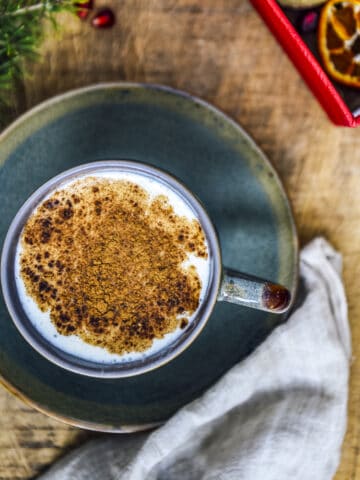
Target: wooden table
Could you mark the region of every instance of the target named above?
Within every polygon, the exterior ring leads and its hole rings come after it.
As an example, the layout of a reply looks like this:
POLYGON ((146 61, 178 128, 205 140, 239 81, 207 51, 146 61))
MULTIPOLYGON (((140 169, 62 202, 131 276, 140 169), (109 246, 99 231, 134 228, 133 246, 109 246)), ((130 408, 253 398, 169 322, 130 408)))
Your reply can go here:
MULTIPOLYGON (((333 127, 314 98, 247 0, 107 0, 117 14, 116 27, 106 31, 95 30, 89 24, 67 15, 61 16, 62 35, 48 35, 41 49, 43 60, 30 66, 30 74, 19 94, 20 107, 26 109, 55 94, 76 87, 103 81, 125 80, 166 84, 188 91, 211 102, 235 119, 244 127, 266 153, 282 178, 292 203, 302 245, 317 235, 324 235, 343 253, 345 282, 349 301, 349 312, 353 338, 354 359, 351 374, 348 429, 336 480, 360 479, 360 365, 357 356, 360 351, 360 160, 360 131, 333 127)), ((60 423, 36 412, 2 390, 0 394, 0 479, 23 479, 32 477, 73 446, 91 435, 60 423)), ((97 7, 104 3, 96 0, 97 7)))

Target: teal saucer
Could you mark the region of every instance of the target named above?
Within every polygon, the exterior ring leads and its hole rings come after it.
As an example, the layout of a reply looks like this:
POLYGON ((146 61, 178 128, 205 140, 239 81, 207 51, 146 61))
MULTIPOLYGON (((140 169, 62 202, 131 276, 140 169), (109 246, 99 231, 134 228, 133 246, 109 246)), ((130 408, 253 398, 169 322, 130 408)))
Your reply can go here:
MULTIPOLYGON (((65 170, 80 164, 103 159, 135 159, 163 168, 181 179, 203 202, 218 229, 225 265, 284 284, 295 295, 298 271, 298 246, 295 226, 287 198, 276 173, 262 153, 238 125, 214 108, 200 100, 183 93, 159 86, 128 84, 104 84, 73 91, 47 101, 21 117, 0 136, 0 203, 1 207, 0 236, 1 244, 16 212, 31 193, 47 180, 65 170)), ((164 421, 182 406, 197 397, 231 367, 249 354, 283 318, 231 304, 218 303, 205 329, 189 349, 170 363, 152 372, 126 379, 99 379, 73 374, 47 361, 29 346, 19 334, 0 299, 0 372, 5 386, 41 411, 73 425, 94 430, 119 432, 141 430, 164 421)))

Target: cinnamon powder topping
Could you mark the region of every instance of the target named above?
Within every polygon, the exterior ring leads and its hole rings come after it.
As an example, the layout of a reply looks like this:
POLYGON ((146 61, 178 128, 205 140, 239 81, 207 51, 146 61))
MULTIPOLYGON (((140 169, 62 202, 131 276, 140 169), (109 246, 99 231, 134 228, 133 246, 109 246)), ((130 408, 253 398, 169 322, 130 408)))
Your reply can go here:
POLYGON ((201 281, 194 265, 184 266, 183 262, 187 260, 190 253, 206 259, 208 254, 203 231, 198 221, 176 215, 166 196, 160 194, 152 199, 144 188, 127 180, 89 177, 79 180, 62 190, 56 192, 39 206, 29 219, 24 229, 21 240, 20 270, 27 292, 35 301, 42 311, 49 311, 51 320, 61 335, 77 335, 90 344, 102 347, 113 353, 121 354, 134 351, 143 351, 151 347, 153 340, 173 331, 178 327, 184 328, 199 305, 201 281))

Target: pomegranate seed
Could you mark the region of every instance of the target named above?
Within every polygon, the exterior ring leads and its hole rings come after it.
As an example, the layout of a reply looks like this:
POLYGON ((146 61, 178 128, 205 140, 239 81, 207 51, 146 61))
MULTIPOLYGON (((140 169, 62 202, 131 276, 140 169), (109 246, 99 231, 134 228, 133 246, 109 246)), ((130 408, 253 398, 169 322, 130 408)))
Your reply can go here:
POLYGON ((314 11, 310 11, 303 16, 301 20, 301 26, 300 26, 302 33, 307 33, 314 32, 316 29, 318 21, 318 13, 314 11))
POLYGON ((108 8, 104 8, 98 12, 92 20, 92 25, 96 28, 109 28, 113 26, 115 22, 115 16, 113 12, 113 11, 108 8))
POLYGON ((93 7, 93 0, 88 0, 90 1, 82 2, 76 2, 75 5, 77 8, 76 14, 77 14, 79 18, 84 19, 86 19, 89 14, 90 11, 93 7))

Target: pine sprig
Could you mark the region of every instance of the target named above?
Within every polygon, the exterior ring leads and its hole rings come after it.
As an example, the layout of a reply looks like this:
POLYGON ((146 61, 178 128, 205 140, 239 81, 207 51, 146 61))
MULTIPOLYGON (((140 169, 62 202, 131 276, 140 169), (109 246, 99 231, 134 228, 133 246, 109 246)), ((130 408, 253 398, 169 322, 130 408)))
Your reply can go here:
POLYGON ((69 11, 74 12, 78 3, 82 3, 81 0, 0 0, 0 126, 4 121, 4 111, 8 112, 11 107, 12 100, 14 97, 14 89, 16 84, 24 78, 24 60, 29 59, 35 59, 37 55, 37 49, 43 37, 43 26, 45 20, 51 20, 56 26, 55 14, 61 11, 69 11))

